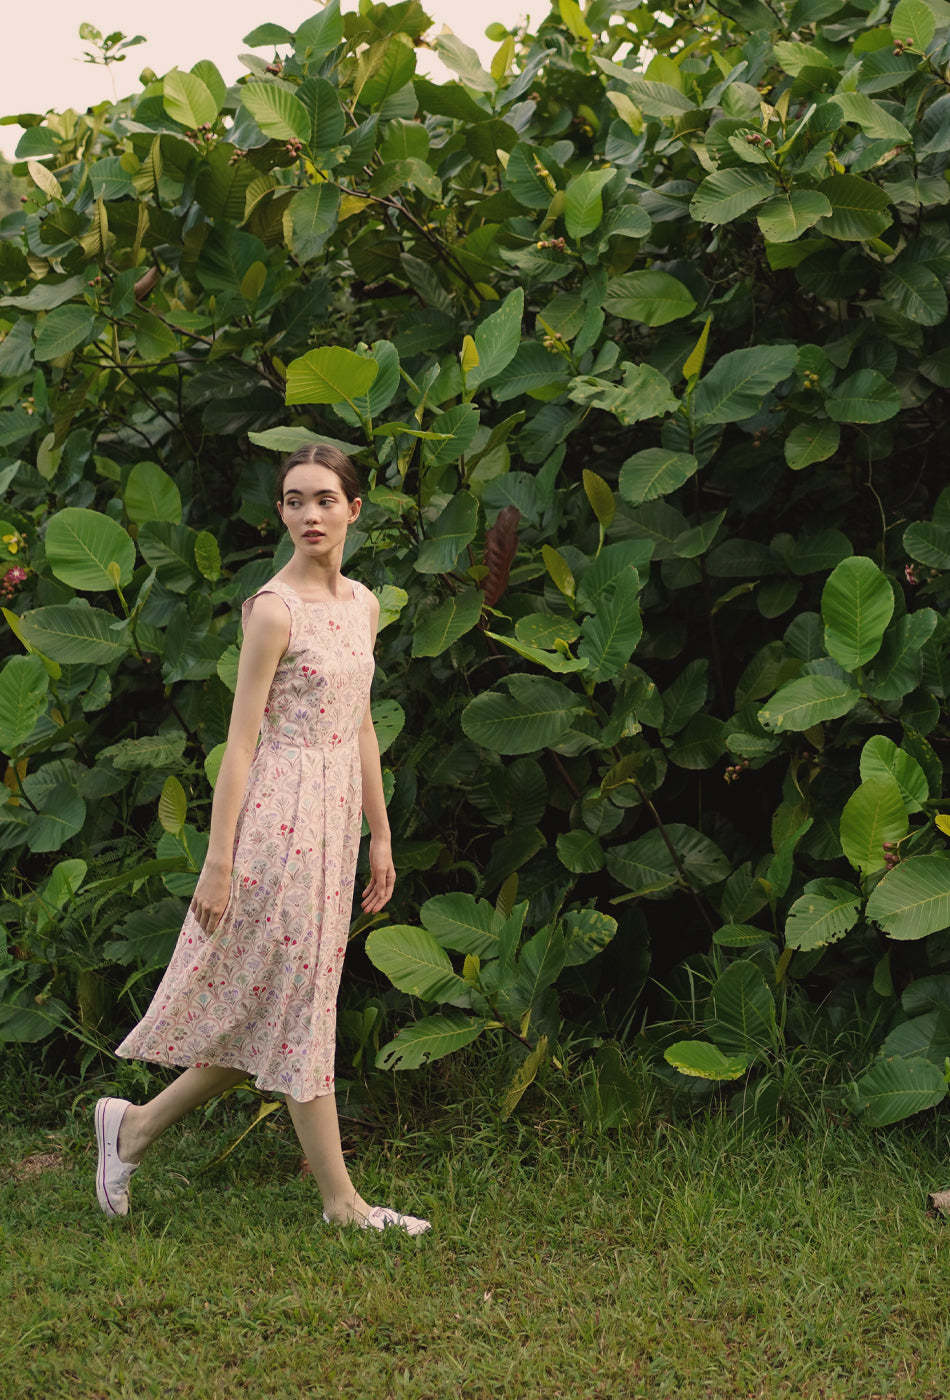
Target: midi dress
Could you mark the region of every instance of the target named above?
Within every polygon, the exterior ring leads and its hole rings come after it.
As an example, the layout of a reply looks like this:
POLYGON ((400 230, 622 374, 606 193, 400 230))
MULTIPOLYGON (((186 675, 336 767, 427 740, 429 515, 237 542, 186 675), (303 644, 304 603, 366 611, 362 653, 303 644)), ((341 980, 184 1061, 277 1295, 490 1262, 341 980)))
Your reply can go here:
POLYGON ((144 1017, 116 1049, 119 1056, 182 1066, 235 1068, 247 1071, 259 1087, 303 1102, 333 1092, 337 994, 347 942, 362 817, 362 785, 358 733, 369 702, 372 674, 371 592, 359 583, 352 583, 352 596, 310 603, 276 577, 244 604, 244 624, 256 597, 269 592, 283 599, 290 616, 290 639, 272 682, 236 828, 230 897, 214 934, 207 935, 189 909, 167 970, 144 1017))

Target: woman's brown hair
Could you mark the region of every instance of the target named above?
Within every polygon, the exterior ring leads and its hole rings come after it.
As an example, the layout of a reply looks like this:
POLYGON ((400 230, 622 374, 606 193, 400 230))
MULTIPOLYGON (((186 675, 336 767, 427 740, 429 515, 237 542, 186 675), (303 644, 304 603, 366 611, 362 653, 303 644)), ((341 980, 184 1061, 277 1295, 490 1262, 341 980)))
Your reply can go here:
POLYGON ((286 477, 294 467, 301 465, 321 465, 332 471, 338 478, 348 501, 352 501, 361 496, 361 482, 351 459, 339 449, 329 444, 314 441, 299 448, 284 462, 277 480, 278 502, 282 504, 286 477))

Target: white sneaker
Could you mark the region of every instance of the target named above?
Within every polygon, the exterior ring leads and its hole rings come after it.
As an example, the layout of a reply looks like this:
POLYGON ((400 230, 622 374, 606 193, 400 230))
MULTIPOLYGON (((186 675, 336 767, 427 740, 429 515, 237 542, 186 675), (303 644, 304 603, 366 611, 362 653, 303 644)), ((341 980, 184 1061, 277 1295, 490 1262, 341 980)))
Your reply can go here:
POLYGON ((129 1181, 139 1165, 122 1162, 118 1153, 118 1139, 120 1126, 125 1113, 130 1104, 128 1100, 105 1097, 96 1102, 94 1113, 98 1152, 96 1187, 98 1201, 104 1213, 110 1216, 126 1216, 129 1210, 129 1181))
MULTIPOLYGON (((431 1223, 423 1219, 400 1213, 391 1208, 377 1206, 371 1208, 366 1216, 354 1218, 351 1223, 362 1229, 372 1229, 381 1231, 391 1227, 399 1228, 414 1237, 423 1234, 431 1229, 431 1223)), ((328 1224, 332 1223, 325 1212, 322 1219, 328 1224)))

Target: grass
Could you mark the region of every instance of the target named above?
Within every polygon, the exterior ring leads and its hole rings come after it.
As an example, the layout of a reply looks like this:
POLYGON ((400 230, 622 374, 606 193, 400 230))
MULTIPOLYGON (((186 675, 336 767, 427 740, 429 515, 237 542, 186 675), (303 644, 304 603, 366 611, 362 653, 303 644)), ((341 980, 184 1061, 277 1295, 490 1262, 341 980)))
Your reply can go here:
POLYGON ((388 1202, 433 1219, 433 1234, 416 1241, 323 1227, 314 1184, 298 1175, 299 1156, 285 1113, 265 1121, 220 1165, 198 1175, 246 1122, 251 1109, 231 1103, 168 1132, 133 1182, 133 1213, 127 1221, 106 1221, 95 1204, 89 1091, 51 1127, 36 1121, 0 1128, 0 1245, 0 1395, 5 1400, 113 1400, 341 1397, 345 1400, 550 1400, 760 1400, 942 1400, 947 1393, 950 1225, 924 1216, 925 1192, 950 1182, 941 1123, 878 1134, 830 1123, 793 1138, 746 1137, 716 1117, 607 1135, 581 1125, 534 1090, 513 1122, 501 1123, 477 1092, 463 1102, 457 1099, 401 1123, 398 1105, 382 1130, 349 1129, 356 1180, 369 1200, 388 1202))

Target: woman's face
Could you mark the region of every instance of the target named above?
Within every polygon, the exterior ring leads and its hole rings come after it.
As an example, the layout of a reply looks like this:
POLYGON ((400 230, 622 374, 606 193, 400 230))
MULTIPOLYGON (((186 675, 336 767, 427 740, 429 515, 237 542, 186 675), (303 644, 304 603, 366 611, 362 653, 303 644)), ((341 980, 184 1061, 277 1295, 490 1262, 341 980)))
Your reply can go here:
POLYGON ((360 497, 349 502, 338 476, 326 466, 315 464, 300 464, 291 469, 284 481, 283 498, 278 507, 281 518, 288 530, 296 550, 306 556, 320 558, 342 549, 348 526, 358 518, 361 506, 360 497))

